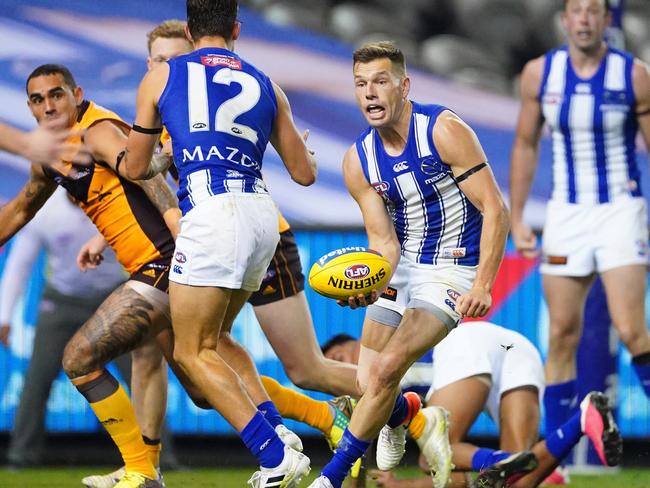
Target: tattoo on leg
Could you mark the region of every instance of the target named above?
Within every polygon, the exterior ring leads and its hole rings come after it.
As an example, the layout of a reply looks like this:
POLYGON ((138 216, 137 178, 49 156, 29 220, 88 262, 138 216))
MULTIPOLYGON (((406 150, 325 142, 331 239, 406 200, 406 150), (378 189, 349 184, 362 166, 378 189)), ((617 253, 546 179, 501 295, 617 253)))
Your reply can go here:
POLYGON ((64 366, 69 377, 75 378, 99 369, 113 359, 136 348, 148 339, 154 330, 154 306, 138 293, 123 284, 112 293, 102 304, 92 317, 79 329, 66 348, 66 353, 64 359, 64 366))

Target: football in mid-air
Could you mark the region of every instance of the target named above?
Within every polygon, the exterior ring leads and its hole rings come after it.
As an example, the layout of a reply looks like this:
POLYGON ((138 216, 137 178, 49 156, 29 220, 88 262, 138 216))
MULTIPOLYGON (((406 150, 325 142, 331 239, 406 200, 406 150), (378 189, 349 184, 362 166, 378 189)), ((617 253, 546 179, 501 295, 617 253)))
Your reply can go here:
POLYGON ((344 300, 349 297, 361 294, 368 295, 374 290, 381 291, 387 285, 391 275, 391 264, 380 253, 360 246, 336 249, 326 254, 316 261, 311 268, 309 275, 309 284, 317 292, 325 297, 344 300))

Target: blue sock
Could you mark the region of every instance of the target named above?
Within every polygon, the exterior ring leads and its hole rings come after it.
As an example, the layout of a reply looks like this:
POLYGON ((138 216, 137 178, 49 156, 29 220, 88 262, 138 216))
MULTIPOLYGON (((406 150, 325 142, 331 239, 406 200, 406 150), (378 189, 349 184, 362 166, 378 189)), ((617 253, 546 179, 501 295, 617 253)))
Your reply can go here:
POLYGON ((472 470, 478 472, 510 456, 512 453, 506 451, 496 450, 485 448, 479 448, 474 454, 472 458, 472 470))
POLYGON ((408 414, 408 403, 403 394, 399 393, 396 399, 394 407, 391 415, 387 423, 389 427, 393 428, 397 427, 403 423, 406 418, 408 414))
POLYGON ((578 442, 582 436, 581 423, 581 412, 578 411, 566 422, 562 426, 547 434, 546 439, 546 445, 549 452, 557 459, 561 461, 568 455, 571 450, 578 442))
POLYGON ((278 425, 283 424, 283 420, 279 412, 273 402, 269 400, 269 401, 264 402, 257 406, 258 411, 262 413, 264 417, 271 425, 274 429, 278 425))
POLYGON ((577 396, 577 381, 574 379, 566 382, 551 385, 547 385, 544 395, 544 403, 546 419, 546 434, 554 431, 567 421, 578 407, 577 396))
POLYGON ((650 398, 650 353, 646 353, 634 357, 632 360, 632 365, 641 383, 643 389, 647 397, 650 398))
POLYGON ((257 412, 248 424, 245 426, 240 435, 246 446, 259 461, 260 466, 267 468, 275 468, 282 462, 284 455, 284 445, 277 435, 273 428, 259 411, 257 412))
POLYGON ((322 470, 322 475, 326 476, 330 481, 334 488, 340 488, 348 472, 356 461, 363 455, 370 445, 370 441, 365 441, 358 439, 346 429, 332 459, 322 470))

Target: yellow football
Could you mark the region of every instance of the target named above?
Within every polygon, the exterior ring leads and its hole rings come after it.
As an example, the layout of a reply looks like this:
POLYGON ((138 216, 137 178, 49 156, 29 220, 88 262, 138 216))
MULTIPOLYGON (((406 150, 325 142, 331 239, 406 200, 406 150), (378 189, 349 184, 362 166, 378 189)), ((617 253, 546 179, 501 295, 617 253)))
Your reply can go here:
POLYGON ((336 249, 326 254, 312 265, 309 275, 309 284, 318 293, 328 298, 343 299, 360 294, 368 295, 373 290, 381 291, 387 285, 391 275, 391 264, 380 253, 360 246, 336 249))

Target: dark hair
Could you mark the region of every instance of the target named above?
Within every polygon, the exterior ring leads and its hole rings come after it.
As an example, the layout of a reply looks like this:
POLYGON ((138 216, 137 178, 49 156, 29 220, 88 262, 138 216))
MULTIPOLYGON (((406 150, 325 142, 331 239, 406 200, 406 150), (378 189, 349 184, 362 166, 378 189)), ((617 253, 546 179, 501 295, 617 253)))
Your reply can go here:
POLYGON ((353 52, 353 67, 357 63, 368 63, 376 59, 387 58, 391 61, 393 67, 403 76, 406 72, 405 58, 402 52, 393 41, 380 41, 365 44, 353 52))
POLYGON ((77 85, 73 76, 69 69, 63 65, 59 64, 44 64, 33 70, 26 80, 25 89, 28 94, 28 85, 31 79, 42 76, 54 75, 59 74, 63 77, 65 84, 74 90, 77 86, 77 85))
POLYGON ((202 37, 213 36, 218 36, 228 40, 230 39, 237 19, 238 9, 238 4, 237 0, 187 0, 187 21, 189 30, 193 40, 196 41, 202 37))
POLYGON ((350 341, 357 341, 354 337, 348 334, 340 333, 330 338, 326 343, 322 345, 321 349, 323 354, 325 354, 332 348, 350 341))
MULTIPOLYGON (((611 9, 610 0, 605 0, 605 7, 607 12, 611 11, 611 9)), ((564 0, 563 10, 564 9, 565 11, 569 0, 564 0)))

